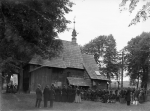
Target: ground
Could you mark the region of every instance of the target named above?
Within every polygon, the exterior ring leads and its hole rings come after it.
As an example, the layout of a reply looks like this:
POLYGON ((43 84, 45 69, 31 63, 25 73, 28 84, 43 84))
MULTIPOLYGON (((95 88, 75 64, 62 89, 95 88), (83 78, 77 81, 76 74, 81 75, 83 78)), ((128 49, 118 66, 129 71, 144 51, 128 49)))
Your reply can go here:
MULTIPOLYGON (((150 102, 147 102, 143 104, 139 104, 138 106, 130 105, 132 106, 127 106, 126 104, 114 103, 106 103, 96 102, 88 101, 84 101, 81 103, 69 103, 55 102, 54 104, 54 108, 52 110, 57 111, 150 111, 150 102)), ((38 110, 40 111, 51 110, 50 108, 44 108, 43 105, 43 100, 41 106, 43 108, 39 109, 34 107, 35 105, 35 94, 1 94, 0 98, 1 106, 0 105, 1 110, 0 111, 21 111, 28 110, 33 111, 38 110)))

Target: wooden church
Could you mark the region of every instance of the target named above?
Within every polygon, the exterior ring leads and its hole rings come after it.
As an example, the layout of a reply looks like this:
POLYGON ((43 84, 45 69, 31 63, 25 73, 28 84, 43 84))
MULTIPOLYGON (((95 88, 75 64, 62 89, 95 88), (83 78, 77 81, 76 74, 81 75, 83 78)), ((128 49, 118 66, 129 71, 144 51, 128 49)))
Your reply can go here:
POLYGON ((42 88, 43 89, 47 84, 50 85, 53 83, 57 88, 57 86, 70 85, 86 87, 97 88, 105 89, 108 87, 107 84, 108 79, 104 76, 105 75, 100 74, 99 69, 94 59, 94 56, 92 55, 82 54, 81 51, 80 47, 77 43, 76 40, 76 36, 77 36, 75 28, 74 27, 72 34, 72 41, 68 41, 62 40, 63 48, 62 52, 59 57, 55 57, 50 60, 44 60, 38 56, 36 56, 33 58, 31 60, 28 65, 24 68, 23 81, 23 87, 24 91, 34 92, 37 86, 37 84, 41 84, 42 88))

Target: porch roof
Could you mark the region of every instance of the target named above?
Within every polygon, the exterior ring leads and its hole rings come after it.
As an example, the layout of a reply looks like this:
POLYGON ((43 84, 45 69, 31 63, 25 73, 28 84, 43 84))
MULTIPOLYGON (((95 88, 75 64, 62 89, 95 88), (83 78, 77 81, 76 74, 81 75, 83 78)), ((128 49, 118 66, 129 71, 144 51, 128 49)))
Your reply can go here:
POLYGON ((68 80, 70 85, 79 86, 91 86, 91 81, 83 78, 69 77, 67 77, 68 80))

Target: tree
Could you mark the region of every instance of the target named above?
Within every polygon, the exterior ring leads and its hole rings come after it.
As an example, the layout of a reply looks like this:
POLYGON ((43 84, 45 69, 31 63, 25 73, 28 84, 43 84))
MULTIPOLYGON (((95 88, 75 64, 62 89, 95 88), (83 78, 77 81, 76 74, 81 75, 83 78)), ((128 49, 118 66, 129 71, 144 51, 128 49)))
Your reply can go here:
POLYGON ((87 44, 82 47, 82 52, 87 54, 91 54, 94 55, 95 60, 99 66, 100 70, 101 72, 102 70, 102 73, 107 75, 107 78, 113 77, 113 76, 117 75, 118 71, 117 57, 116 44, 115 40, 112 35, 108 35, 110 36, 100 36, 92 40, 87 44))
POLYGON ((134 17, 129 25, 130 26, 134 24, 134 25, 141 21, 142 18, 144 22, 145 21, 150 17, 150 1, 148 0, 122 0, 121 4, 120 5, 120 9, 121 11, 125 9, 127 9, 126 6, 130 7, 128 9, 131 14, 135 9, 137 6, 139 2, 139 5, 141 1, 145 2, 145 3, 139 11, 138 10, 135 17, 134 17), (129 1, 129 6, 128 4, 129 1))
POLYGON ((148 72, 150 52, 150 33, 145 33, 144 31, 141 35, 137 36, 129 41, 127 46, 126 47, 127 52, 128 50, 128 54, 126 55, 128 66, 128 73, 130 76, 131 80, 133 80, 137 79, 139 82, 140 78, 142 82, 142 87, 145 87, 146 89, 146 85, 148 80, 148 72))
POLYGON ((19 86, 20 90, 22 88, 23 70, 23 66, 35 55, 39 55, 44 58, 48 58, 50 59, 51 57, 58 56, 61 51, 62 47, 62 44, 60 40, 56 39, 58 33, 62 32, 67 28, 67 24, 71 22, 64 17, 65 14, 70 12, 72 7, 73 3, 68 0, 1 0, 0 3, 0 60, 2 60, 1 64, 0 65, 3 71, 8 72, 14 72, 19 69, 20 77, 19 82, 19 86))

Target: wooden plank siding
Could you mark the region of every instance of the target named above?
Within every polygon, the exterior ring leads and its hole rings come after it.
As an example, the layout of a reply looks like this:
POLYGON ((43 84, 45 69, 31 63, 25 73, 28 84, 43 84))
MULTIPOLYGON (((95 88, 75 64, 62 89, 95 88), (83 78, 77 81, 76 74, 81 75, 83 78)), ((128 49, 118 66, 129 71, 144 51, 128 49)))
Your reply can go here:
POLYGON ((41 84, 42 90, 43 90, 46 85, 51 85, 52 81, 52 69, 50 68, 45 68, 47 67, 43 68, 42 68, 35 71, 31 72, 31 77, 30 84, 31 85, 30 88, 31 93, 33 90, 34 92, 37 87, 37 84, 41 84))
POLYGON ((37 86, 37 84, 41 84, 42 88, 42 91, 47 84, 50 85, 53 83, 55 84, 57 82, 61 82, 63 86, 64 85, 68 85, 67 77, 77 77, 84 78, 84 70, 80 69, 75 69, 69 68, 65 69, 55 68, 44 67, 39 69, 38 69, 32 72, 31 71, 30 88, 30 92, 34 92, 37 86))
POLYGON ((87 72, 88 71, 86 71, 82 69, 66 68, 67 69, 57 68, 47 67, 44 67, 40 68, 30 73, 30 77, 29 84, 30 84, 29 86, 30 92, 35 92, 35 90, 38 84, 41 84, 42 88, 42 91, 46 85, 50 85, 49 86, 53 83, 56 84, 54 83, 61 82, 63 87, 63 85, 68 85, 68 82, 67 77, 77 77, 86 79, 90 80, 92 84, 91 83, 91 88, 106 89, 107 89, 107 81, 103 80, 96 80, 96 79, 94 80, 90 79, 90 77, 87 72), (93 80, 96 84, 94 86, 93 84, 93 80))

